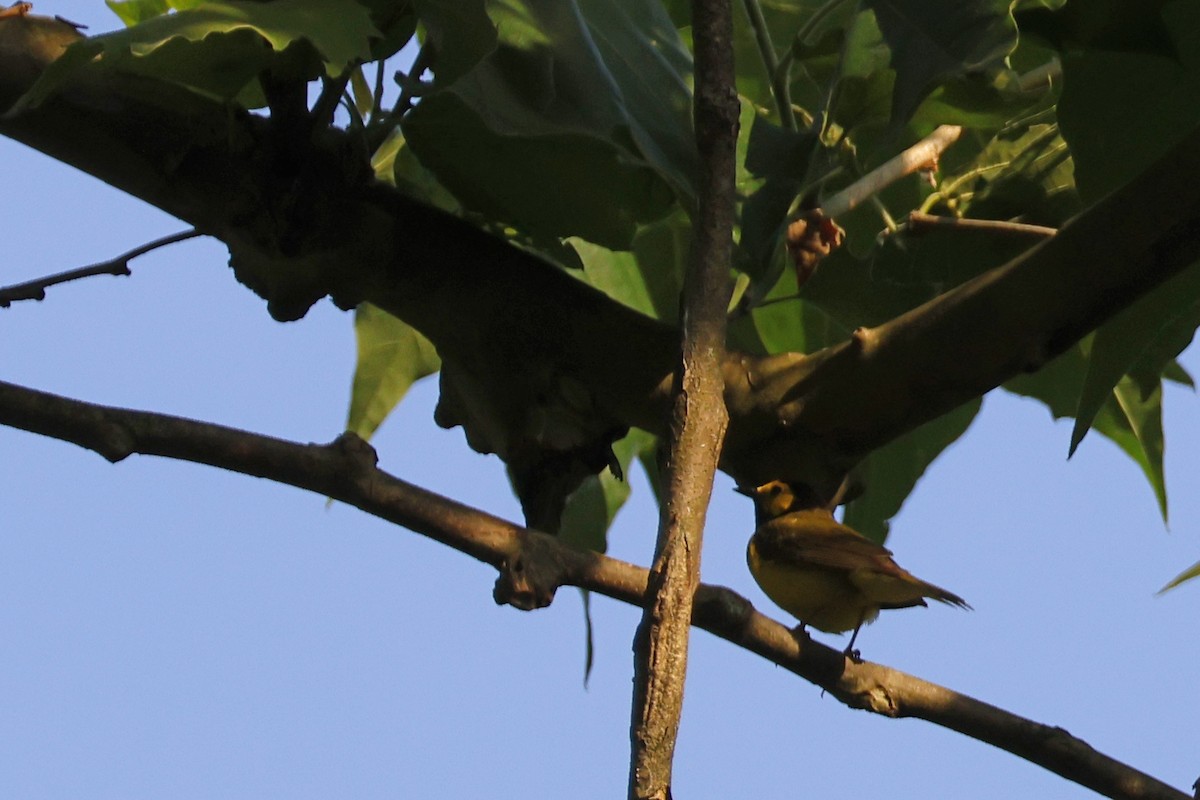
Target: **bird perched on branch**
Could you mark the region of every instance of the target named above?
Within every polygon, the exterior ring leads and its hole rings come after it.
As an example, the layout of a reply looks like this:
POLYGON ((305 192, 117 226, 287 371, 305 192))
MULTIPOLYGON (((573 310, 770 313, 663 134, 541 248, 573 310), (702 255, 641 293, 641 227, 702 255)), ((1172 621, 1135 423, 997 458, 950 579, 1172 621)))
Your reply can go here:
POLYGON ((828 510, 821 508, 798 509, 795 493, 789 485, 779 480, 754 488, 737 490, 755 499, 758 526, 748 544, 747 557, 749 568, 762 590, 775 603, 801 621, 801 630, 808 624, 829 634, 854 630, 845 655, 857 658, 853 647, 861 625, 874 621, 880 610, 925 606, 925 597, 967 609, 971 608, 960 596, 919 579, 897 565, 889 550, 835 520, 828 510))

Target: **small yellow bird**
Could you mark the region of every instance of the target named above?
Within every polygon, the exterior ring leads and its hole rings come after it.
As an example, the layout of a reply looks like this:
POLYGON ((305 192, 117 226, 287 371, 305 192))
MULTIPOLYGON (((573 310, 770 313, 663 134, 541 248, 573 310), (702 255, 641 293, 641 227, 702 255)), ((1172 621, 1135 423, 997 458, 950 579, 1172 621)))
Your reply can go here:
POLYGON ((887 549, 837 521, 826 509, 797 509, 794 491, 783 481, 773 481, 752 489, 737 489, 755 500, 759 525, 748 544, 747 557, 749 568, 762 590, 775 603, 801 621, 801 630, 806 624, 828 633, 854 632, 844 653, 854 658, 853 646, 861 625, 874 621, 880 610, 924 606, 926 597, 967 609, 971 607, 958 595, 919 579, 897 565, 887 549))

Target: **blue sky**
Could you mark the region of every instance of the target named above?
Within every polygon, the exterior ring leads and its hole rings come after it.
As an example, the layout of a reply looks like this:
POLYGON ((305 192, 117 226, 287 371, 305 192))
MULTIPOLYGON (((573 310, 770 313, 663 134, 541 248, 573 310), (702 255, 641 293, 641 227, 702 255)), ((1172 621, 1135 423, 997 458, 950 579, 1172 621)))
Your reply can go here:
MULTIPOLYGON (((578 594, 564 589, 551 608, 529 614, 493 605, 493 570, 410 532, 294 489, 194 465, 137 457, 117 465, 62 443, 0 427, 5 476, 0 491, 0 797, 45 798, 621 796, 626 782, 633 609, 600 597, 593 601, 598 658, 588 687, 583 686, 583 624, 578 594)), ((1185 790, 1200 773, 1200 697, 1193 679, 1200 649, 1195 629, 1200 583, 1155 597, 1164 582, 1200 558, 1200 414, 1192 391, 1168 386, 1165 413, 1171 532, 1164 531, 1151 491, 1135 465, 1095 434, 1067 462, 1068 428, 1035 403, 994 392, 968 434, 936 462, 895 522, 889 543, 902 566, 967 598, 973 613, 942 607, 885 613, 859 640, 865 656, 1080 736, 1097 749, 1185 790)), ((273 323, 260 300, 234 282, 219 244, 196 240, 135 260, 132 278, 103 277, 52 289, 46 301, 0 310, 0 378, 83 400, 169 412, 302 441, 329 441, 343 427, 354 355, 352 318, 324 302, 298 324, 273 323)), ((702 632, 695 635, 676 770, 679 797, 887 796, 893 798, 1090 797, 1091 793, 1006 753, 920 721, 889 720, 849 710, 791 674, 702 632)), ((5 240, 0 286, 100 260, 187 226, 7 139, 0 139, 0 224, 5 240)), ((520 519, 498 460, 469 452, 460 431, 440 431, 431 420, 437 382, 423 381, 376 437, 382 466, 402 478, 513 520, 520 519)), ((752 510, 721 475, 706 534, 703 579, 733 587, 777 619, 787 618, 758 592, 743 563, 752 510)), ((612 531, 612 555, 645 565, 652 550, 656 517, 641 475, 634 475, 635 496, 612 531)), ((38 6, 102 29, 116 23, 100 2, 38 6)), ((1194 348, 1183 363, 1200 375, 1194 348)))

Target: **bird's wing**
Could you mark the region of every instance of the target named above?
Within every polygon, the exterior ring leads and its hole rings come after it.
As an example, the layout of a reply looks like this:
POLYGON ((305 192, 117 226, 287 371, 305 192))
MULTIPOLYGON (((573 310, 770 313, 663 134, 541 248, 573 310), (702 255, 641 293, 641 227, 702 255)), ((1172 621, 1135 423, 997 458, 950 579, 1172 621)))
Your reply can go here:
POLYGON ((796 512, 772 520, 760 527, 757 534, 759 550, 764 558, 785 562, 848 570, 868 569, 885 573, 902 572, 891 558, 891 552, 886 548, 829 518, 824 520, 818 512, 796 512))

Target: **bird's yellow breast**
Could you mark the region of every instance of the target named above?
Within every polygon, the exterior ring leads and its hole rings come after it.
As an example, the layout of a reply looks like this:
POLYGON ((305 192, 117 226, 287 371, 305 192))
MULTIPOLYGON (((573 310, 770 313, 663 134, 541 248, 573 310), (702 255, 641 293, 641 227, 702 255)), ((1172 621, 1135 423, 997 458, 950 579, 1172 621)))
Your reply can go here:
POLYGON ((828 633, 841 633, 853 629, 861 623, 873 621, 879 613, 878 603, 865 595, 850 579, 847 571, 805 564, 780 562, 762 557, 756 545, 755 538, 751 538, 747 552, 747 559, 750 571, 763 591, 772 601, 804 623, 828 633))

